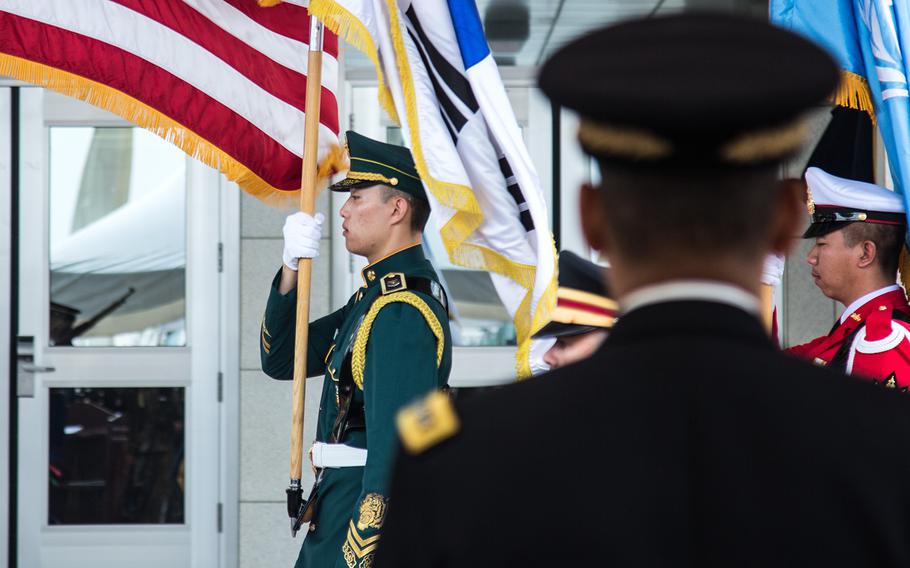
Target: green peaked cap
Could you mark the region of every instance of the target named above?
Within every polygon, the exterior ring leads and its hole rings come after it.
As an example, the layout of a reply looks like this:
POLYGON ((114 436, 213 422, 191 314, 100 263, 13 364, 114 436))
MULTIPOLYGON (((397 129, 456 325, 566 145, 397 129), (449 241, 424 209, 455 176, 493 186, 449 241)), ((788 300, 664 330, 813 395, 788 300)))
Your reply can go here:
POLYGON ((346 178, 332 185, 330 190, 346 192, 358 188, 381 184, 404 192, 427 202, 427 197, 410 152, 407 148, 381 142, 368 138, 350 130, 346 134, 350 165, 346 178))

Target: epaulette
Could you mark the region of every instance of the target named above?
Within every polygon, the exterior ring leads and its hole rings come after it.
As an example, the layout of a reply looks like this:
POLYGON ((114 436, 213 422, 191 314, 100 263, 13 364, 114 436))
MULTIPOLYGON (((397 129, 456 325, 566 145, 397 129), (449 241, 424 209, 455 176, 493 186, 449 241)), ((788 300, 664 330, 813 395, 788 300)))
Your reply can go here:
POLYGON ((383 276, 380 281, 381 290, 383 295, 407 289, 407 280, 404 273, 398 272, 390 273, 383 276))
POLYGON ((455 435, 460 429, 460 422, 450 398, 447 394, 436 390, 422 399, 400 410, 396 418, 396 423, 403 446, 410 454, 419 454, 441 442, 455 435))
POLYGON ((448 313, 448 301, 444 290, 440 284, 434 280, 429 278, 415 276, 407 277, 403 272, 395 272, 384 275, 380 280, 380 284, 382 295, 387 295, 406 290, 410 290, 423 293, 433 298, 441 304, 444 310, 448 313))

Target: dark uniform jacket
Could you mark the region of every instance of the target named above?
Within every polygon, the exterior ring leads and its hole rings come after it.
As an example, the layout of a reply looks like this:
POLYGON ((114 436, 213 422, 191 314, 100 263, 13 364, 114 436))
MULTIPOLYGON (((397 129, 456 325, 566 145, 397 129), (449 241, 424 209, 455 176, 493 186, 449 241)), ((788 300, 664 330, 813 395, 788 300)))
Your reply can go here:
MULTIPOLYGON (((400 408, 421 395, 446 384, 451 366, 451 340, 446 311, 436 297, 407 288, 407 277, 419 277, 438 284, 438 277, 418 244, 398 252, 363 269, 363 285, 341 309, 310 324, 307 363, 307 376, 325 375, 317 424, 316 441, 335 442, 369 450, 366 467, 325 468, 312 530, 307 532, 297 565, 316 568, 370 565, 377 545, 387 506, 387 485, 395 443, 394 416, 400 408), (352 372, 355 385, 351 414, 365 417, 365 424, 336 441, 329 438, 338 413, 337 387, 348 352, 352 353, 352 372)), ((275 379, 292 379, 296 304, 296 292, 282 296, 277 289, 278 275, 273 283, 261 330, 261 361, 264 372, 275 379)))
POLYGON ((601 349, 589 359, 545 375, 457 403, 459 433, 416 455, 402 454, 393 477, 391 510, 376 565, 383 567, 680 566, 766 567, 787 566, 910 566, 910 398, 877 385, 840 375, 777 351, 755 318, 736 307, 704 301, 675 301, 643 306, 622 317, 601 349))

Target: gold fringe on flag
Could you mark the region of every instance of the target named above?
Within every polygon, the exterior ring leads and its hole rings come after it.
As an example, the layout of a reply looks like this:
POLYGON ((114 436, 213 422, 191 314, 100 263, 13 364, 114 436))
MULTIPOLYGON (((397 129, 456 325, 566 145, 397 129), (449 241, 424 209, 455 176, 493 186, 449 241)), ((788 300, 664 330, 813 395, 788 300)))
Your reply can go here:
POLYGON ((905 244, 902 248, 899 260, 899 266, 898 281, 904 289, 905 295, 910 291, 910 252, 905 244))
POLYGON ((876 121, 875 111, 867 80, 863 77, 857 74, 842 69, 841 74, 841 80, 836 91, 833 95, 833 101, 836 105, 864 111, 869 115, 874 125, 876 121))
MULTIPOLYGON (((244 191, 271 206, 285 208, 296 207, 299 200, 299 190, 287 191, 276 188, 220 148, 183 125, 144 103, 116 89, 72 73, 7 54, 0 54, 0 74, 43 87, 80 100, 113 113, 175 145, 192 157, 224 173, 228 179, 236 183, 244 191)), ((328 176, 345 168, 340 147, 335 145, 320 165, 319 173, 322 185, 326 185, 328 176)))
POLYGON ((396 125, 400 125, 400 121, 379 60, 378 50, 370 33, 360 20, 336 2, 332 0, 311 0, 307 9, 309 14, 318 18, 322 21, 325 27, 366 55, 372 62, 376 70, 380 104, 390 118, 396 125))

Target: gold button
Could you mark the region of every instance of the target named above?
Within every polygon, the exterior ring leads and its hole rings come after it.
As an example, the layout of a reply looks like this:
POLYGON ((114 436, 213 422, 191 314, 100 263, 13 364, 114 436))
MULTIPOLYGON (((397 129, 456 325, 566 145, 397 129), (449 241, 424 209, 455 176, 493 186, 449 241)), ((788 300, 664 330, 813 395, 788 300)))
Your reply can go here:
POLYGON ((867 218, 867 214, 865 213, 861 213, 858 215, 858 219, 861 221, 865 221, 867 218))
POLYGON ((376 276, 375 272, 373 270, 369 270, 367 273, 367 279, 372 282, 374 279, 375 281, 376 276))
POLYGON ((879 311, 884 311, 888 309, 886 305, 880 305, 878 308, 879 311))
POLYGON ((398 180, 396 177, 392 177, 389 181, 392 186, 397 186, 398 182, 398 180))

